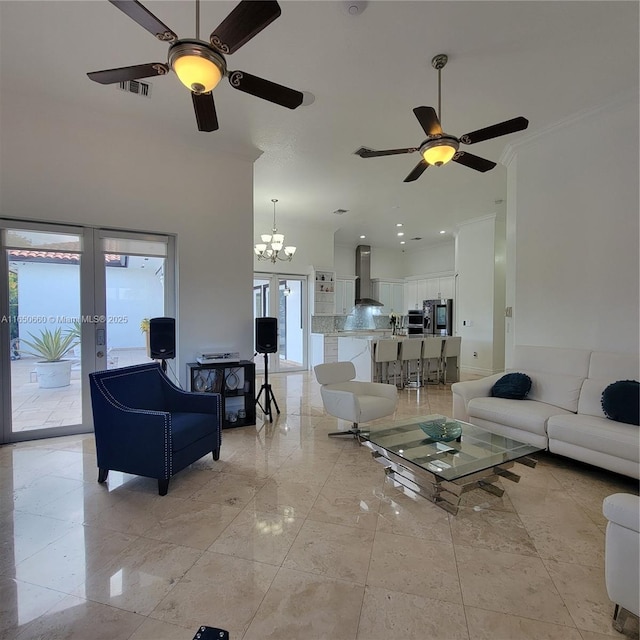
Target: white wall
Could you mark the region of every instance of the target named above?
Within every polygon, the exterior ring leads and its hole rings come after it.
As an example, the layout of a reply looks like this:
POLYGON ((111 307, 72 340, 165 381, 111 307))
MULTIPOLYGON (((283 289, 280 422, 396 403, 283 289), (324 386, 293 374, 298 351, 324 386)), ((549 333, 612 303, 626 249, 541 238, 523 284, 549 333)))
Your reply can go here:
POLYGON ((494 293, 495 249, 495 215, 483 217, 460 225, 456 239, 457 302, 457 319, 456 334, 462 336, 461 349, 460 368, 468 371, 487 375, 494 372, 494 315, 495 297, 494 293), (477 358, 472 354, 477 352, 477 358))
POLYGON ((354 276, 356 272, 355 266, 356 260, 356 249, 350 246, 336 244, 334 247, 334 268, 338 275, 346 276, 347 275, 354 276))
POLYGON ((405 252, 404 268, 406 276, 414 276, 447 272, 453 272, 455 268, 455 243, 452 238, 441 243, 429 245, 418 250, 413 250, 405 252))
MULTIPOLYGON (((394 249, 389 249, 372 246, 371 273, 372 278, 392 279, 454 271, 455 267, 455 246, 453 238, 443 242, 404 252, 394 249)), ((344 245, 334 245, 334 267, 339 275, 355 275, 355 248, 344 245)))
POLYGON ((0 156, 0 215, 21 218, 177 234, 177 272, 179 361, 175 369, 184 381, 186 364, 206 345, 239 351, 242 357, 253 357, 252 262, 249 253, 253 244, 253 158, 215 154, 215 134, 211 134, 211 146, 191 143, 137 123, 118 122, 75 109, 73 103, 54 105, 11 94, 11 87, 3 87, 2 96, 0 156))
POLYGON ((513 148, 517 166, 509 164, 513 209, 509 215, 515 216, 516 224, 510 223, 508 270, 515 274, 515 285, 508 288, 507 305, 513 305, 514 316, 512 330, 514 343, 639 352, 639 297, 638 96, 635 92, 602 109, 579 115, 540 135, 533 137, 513 148))

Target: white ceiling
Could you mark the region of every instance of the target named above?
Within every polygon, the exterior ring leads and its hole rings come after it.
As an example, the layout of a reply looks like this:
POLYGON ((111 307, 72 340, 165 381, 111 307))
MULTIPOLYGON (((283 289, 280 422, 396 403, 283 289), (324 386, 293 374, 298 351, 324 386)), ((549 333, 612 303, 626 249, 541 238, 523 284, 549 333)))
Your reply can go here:
MULTIPOLYGON (((362 233, 373 246, 399 247, 395 223, 404 222, 407 237, 420 236, 423 244, 441 240, 440 229, 452 231, 457 223, 495 211, 495 201, 506 198, 504 166, 482 174, 456 164, 430 169, 413 184, 402 181, 419 159, 419 154, 363 159, 352 154, 362 145, 378 149, 417 146, 425 137, 411 110, 418 105, 437 106, 437 72, 430 66, 433 55, 446 52, 450 61, 442 73, 442 118, 445 131, 458 135, 521 115, 530 119, 529 131, 474 145, 472 152, 497 162, 506 145, 580 111, 606 102, 620 93, 638 89, 638 4, 634 2, 486 2, 374 1, 358 16, 349 15, 342 1, 281 1, 282 16, 227 60, 230 69, 239 69, 315 95, 314 104, 291 111, 232 89, 225 80, 214 92, 221 130, 210 134, 197 131, 189 94, 174 76, 153 79, 151 99, 138 98, 89 81, 85 72, 149 62, 166 62, 167 45, 156 40, 106 0, 71 2, 12 2, 0 1, 1 90, 31 94, 43 104, 43 118, 50 104, 68 104, 112 118, 139 121, 141 136, 148 135, 151 123, 160 136, 164 129, 210 151, 256 156, 254 201, 256 233, 271 226, 272 198, 278 198, 278 226, 286 233, 286 222, 295 220, 336 230, 336 242, 356 246, 362 233), (340 208, 349 210, 341 217, 331 213, 340 208)), ((195 2, 146 0, 145 6, 183 38, 195 36, 195 2)), ((237 3, 202 0, 201 36, 204 40, 237 3)))

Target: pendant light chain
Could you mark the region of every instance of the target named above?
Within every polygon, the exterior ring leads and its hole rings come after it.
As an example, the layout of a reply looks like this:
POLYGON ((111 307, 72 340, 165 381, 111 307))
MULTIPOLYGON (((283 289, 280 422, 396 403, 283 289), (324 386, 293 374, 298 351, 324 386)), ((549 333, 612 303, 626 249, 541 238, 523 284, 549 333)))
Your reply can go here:
POLYGON ((273 205, 273 227, 272 229, 274 233, 277 231, 276 222, 276 203, 279 201, 276 199, 272 199, 273 205))

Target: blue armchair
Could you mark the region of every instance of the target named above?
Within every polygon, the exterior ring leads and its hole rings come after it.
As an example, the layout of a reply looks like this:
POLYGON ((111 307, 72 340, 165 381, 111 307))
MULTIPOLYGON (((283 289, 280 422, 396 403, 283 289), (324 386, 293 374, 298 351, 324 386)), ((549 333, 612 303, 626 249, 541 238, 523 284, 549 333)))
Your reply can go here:
POLYGON ((164 373, 158 363, 152 363, 89 373, 98 468, 98 483, 106 481, 110 469, 158 479, 159 495, 166 495, 170 478, 179 471, 211 451, 214 460, 218 460, 221 446, 221 399, 219 394, 186 392, 174 385, 164 373))

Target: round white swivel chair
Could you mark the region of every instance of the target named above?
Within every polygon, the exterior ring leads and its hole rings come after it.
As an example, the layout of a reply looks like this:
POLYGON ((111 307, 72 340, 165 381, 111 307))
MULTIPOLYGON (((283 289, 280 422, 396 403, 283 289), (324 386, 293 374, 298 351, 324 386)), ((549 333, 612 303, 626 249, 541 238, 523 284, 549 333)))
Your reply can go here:
POLYGON ((314 367, 316 378, 321 385, 321 394, 325 410, 331 415, 353 423, 352 429, 328 433, 329 436, 352 435, 357 438, 361 431, 358 425, 362 422, 366 422, 393 414, 396 409, 398 392, 395 385, 354 380, 356 374, 353 362, 321 363, 314 367))

